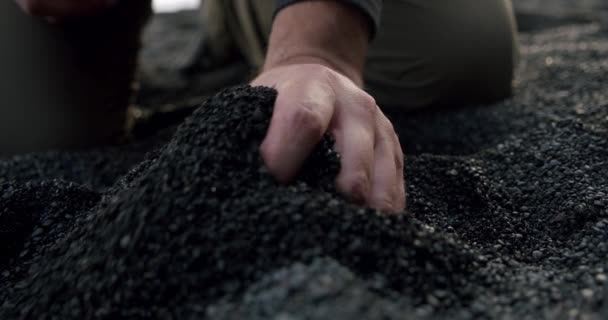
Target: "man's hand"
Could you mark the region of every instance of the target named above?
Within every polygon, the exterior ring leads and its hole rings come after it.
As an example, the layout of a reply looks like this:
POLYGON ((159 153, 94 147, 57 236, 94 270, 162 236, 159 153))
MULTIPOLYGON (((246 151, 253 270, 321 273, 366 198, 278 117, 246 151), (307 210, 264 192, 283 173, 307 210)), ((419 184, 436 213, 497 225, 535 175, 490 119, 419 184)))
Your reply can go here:
POLYGON ((337 151, 341 154, 342 168, 336 182, 339 191, 350 197, 355 202, 388 211, 397 212, 405 207, 405 199, 403 169, 403 156, 398 139, 389 120, 381 112, 372 97, 356 86, 352 81, 327 67, 317 64, 297 64, 269 70, 256 79, 252 85, 274 86, 279 92, 268 134, 261 147, 261 152, 267 166, 279 182, 286 182, 292 179, 314 147, 320 140, 325 132, 331 132, 335 139, 337 151))
POLYGON ((116 4, 117 0, 16 0, 20 7, 27 13, 34 16, 53 17, 63 17, 78 16, 92 14, 116 4))
POLYGON ((267 135, 261 146, 261 154, 270 172, 281 182, 287 182, 294 177, 307 157, 326 131, 335 137, 337 150, 341 155, 341 171, 336 181, 338 190, 356 202, 391 212, 401 212, 405 206, 405 191, 403 171, 403 153, 398 139, 390 122, 379 109, 373 98, 359 87, 362 83, 362 71, 369 38, 368 21, 357 10, 332 1, 305 1, 291 6, 281 11, 275 19, 264 70, 251 84, 275 87, 279 93, 267 135))

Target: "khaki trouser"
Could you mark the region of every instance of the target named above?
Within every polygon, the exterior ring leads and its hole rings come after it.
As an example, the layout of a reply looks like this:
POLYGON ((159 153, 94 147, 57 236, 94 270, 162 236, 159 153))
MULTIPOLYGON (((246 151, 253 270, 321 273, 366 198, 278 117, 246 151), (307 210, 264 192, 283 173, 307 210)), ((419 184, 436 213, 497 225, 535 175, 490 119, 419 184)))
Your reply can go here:
MULTIPOLYGON (((518 44, 516 26, 511 0, 384 0, 383 12, 380 29, 367 57, 364 77, 366 88, 376 99, 381 107, 395 107, 405 109, 415 109, 437 104, 487 103, 505 98, 511 94, 513 74, 518 58, 518 44)), ((203 19, 218 55, 231 46, 236 46, 244 55, 252 66, 258 68, 262 66, 271 26, 274 1, 260 0, 207 0, 202 7, 203 19)))
MULTIPOLYGON (((3 42, 0 52, 0 148, 0 155, 41 149, 75 147, 106 142, 125 133, 127 122, 126 112, 132 93, 132 86, 141 29, 150 13, 150 0, 122 0, 119 6, 96 16, 50 24, 38 18, 28 17, 19 10, 12 0, 0 1, 0 38, 3 42)), ((515 23, 510 0, 385 0, 381 27, 370 49, 365 70, 366 89, 375 97, 380 106, 413 109, 438 104, 458 104, 496 101, 510 95, 514 68, 517 58, 517 41, 515 23)), ((212 53, 219 56, 235 48, 239 49, 253 68, 259 68, 263 62, 271 26, 274 0, 203 0, 203 21, 212 53)))

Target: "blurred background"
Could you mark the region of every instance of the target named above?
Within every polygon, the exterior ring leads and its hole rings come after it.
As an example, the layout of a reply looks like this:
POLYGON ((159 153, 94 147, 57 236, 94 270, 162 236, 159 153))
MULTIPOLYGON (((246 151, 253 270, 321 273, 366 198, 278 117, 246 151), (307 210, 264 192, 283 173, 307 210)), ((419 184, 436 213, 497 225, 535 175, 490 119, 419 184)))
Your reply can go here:
POLYGON ((192 9, 197 7, 199 3, 199 0, 154 0, 154 10, 157 12, 172 12, 185 9, 192 9))

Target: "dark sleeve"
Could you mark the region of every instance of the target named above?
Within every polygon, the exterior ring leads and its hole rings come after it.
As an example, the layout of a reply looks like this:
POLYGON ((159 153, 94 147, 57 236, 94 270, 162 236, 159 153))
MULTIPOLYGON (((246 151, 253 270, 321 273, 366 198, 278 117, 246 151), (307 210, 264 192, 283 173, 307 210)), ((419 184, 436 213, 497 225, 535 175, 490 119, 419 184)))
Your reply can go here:
MULTIPOLYGON (((381 16, 382 6, 382 0, 335 0, 346 4, 351 5, 361 10, 369 19, 370 24, 371 28, 371 34, 373 39, 379 28, 381 16)), ((275 15, 281 10, 286 7, 297 2, 304 1, 306 0, 276 0, 275 15)))

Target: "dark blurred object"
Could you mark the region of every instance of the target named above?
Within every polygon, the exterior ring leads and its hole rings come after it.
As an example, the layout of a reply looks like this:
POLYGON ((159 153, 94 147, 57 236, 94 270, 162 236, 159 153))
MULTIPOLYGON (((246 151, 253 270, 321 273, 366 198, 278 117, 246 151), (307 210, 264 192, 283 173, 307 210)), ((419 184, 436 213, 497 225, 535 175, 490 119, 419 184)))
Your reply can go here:
POLYGON ((134 76, 140 44, 140 33, 151 12, 150 0, 121 1, 117 6, 92 16, 61 19, 51 23, 42 18, 28 16, 19 9, 14 1, 0 1, 0 37, 3 47, 0 51, 0 95, 2 99, 0 107, 0 155, 51 149, 82 147, 110 143, 124 137, 128 128, 127 109, 132 97, 134 76))

